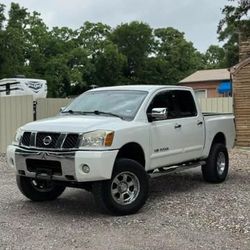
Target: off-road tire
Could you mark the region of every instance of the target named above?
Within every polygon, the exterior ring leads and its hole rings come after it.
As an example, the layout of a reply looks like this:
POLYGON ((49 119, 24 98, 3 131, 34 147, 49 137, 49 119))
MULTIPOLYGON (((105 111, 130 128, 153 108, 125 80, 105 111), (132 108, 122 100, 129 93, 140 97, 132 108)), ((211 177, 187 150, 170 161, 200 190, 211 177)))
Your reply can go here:
MULTIPOLYGON (((116 160, 113 171, 111 180, 95 182, 92 190, 98 207, 107 212, 117 215, 124 215, 136 213, 145 203, 148 197, 149 181, 148 175, 142 165, 135 161, 130 159, 125 158, 121 158, 116 160), (118 201, 120 193, 114 194, 114 190, 119 190, 118 186, 117 184, 117 188, 114 188, 118 180, 117 178, 124 178, 126 179, 124 182, 133 183, 138 186, 133 189, 135 195, 133 196, 134 200, 132 199, 131 203, 127 204, 121 204, 123 200, 127 200, 120 197, 121 201, 118 201), (114 197, 118 194, 118 198, 114 197)), ((130 184, 128 184, 127 187, 128 192, 130 192, 129 188, 130 184)), ((121 195, 126 199, 125 192, 121 195)), ((121 179, 120 185, 124 181, 121 179)), ((125 188, 126 190, 126 183, 125 188)))
POLYGON ((204 180, 208 182, 215 183, 219 183, 223 182, 226 178, 228 173, 229 165, 229 160, 227 148, 222 143, 217 143, 212 145, 210 152, 205 165, 202 166, 202 172, 204 180), (220 164, 222 164, 221 166, 220 168, 220 164), (222 158, 222 160, 219 159, 222 158), (222 163, 219 162, 221 161, 222 163))
POLYGON ((19 189, 22 193, 25 196, 29 199, 33 201, 49 201, 54 200, 58 197, 64 192, 65 188, 64 186, 58 185, 53 182, 49 183, 50 187, 44 190, 35 187, 34 182, 39 182, 39 180, 34 180, 34 179, 23 176, 17 175, 16 177, 17 185, 19 189))

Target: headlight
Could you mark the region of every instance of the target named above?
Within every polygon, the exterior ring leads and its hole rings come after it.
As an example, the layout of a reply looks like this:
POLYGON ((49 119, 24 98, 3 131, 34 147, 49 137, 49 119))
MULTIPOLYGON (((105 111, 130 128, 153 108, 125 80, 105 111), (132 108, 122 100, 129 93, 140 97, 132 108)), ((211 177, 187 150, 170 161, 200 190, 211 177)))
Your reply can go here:
POLYGON ((20 143, 20 141, 24 131, 20 128, 18 128, 15 135, 13 143, 17 145, 21 144, 20 143))
POLYGON ((96 130, 98 131, 95 131, 83 134, 81 140, 80 146, 83 147, 106 147, 111 146, 113 141, 114 135, 114 131, 96 130))

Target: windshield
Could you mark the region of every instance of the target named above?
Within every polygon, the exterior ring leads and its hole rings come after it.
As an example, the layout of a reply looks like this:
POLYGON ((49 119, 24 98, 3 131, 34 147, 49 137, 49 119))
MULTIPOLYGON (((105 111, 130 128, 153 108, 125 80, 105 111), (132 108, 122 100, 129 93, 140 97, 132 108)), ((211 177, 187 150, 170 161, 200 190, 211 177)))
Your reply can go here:
POLYGON ((95 91, 87 92, 81 95, 74 100, 62 113, 83 114, 103 115, 107 115, 116 116, 126 120, 133 120, 141 104, 148 93, 148 92, 144 91, 124 90, 104 90, 102 91, 95 91))

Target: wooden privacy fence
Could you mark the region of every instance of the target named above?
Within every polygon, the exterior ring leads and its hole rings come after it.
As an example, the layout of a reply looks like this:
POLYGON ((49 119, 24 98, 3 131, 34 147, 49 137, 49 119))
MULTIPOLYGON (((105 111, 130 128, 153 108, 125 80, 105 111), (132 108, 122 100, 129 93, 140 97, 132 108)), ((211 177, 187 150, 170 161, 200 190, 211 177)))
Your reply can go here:
MULTIPOLYGON (((14 137, 16 129, 21 126, 28 122, 33 121, 33 101, 32 96, 16 96, 12 97, 6 96, 8 97, 0 97, 0 153, 5 153, 7 145, 11 143, 14 137)), ((38 99, 36 107, 36 116, 37 120, 49 117, 54 116, 59 113, 60 108, 66 106, 72 99, 49 98, 43 99, 38 99)), ((210 98, 206 99, 199 99, 199 103, 202 111, 207 112, 217 112, 232 113, 232 98, 210 98)))

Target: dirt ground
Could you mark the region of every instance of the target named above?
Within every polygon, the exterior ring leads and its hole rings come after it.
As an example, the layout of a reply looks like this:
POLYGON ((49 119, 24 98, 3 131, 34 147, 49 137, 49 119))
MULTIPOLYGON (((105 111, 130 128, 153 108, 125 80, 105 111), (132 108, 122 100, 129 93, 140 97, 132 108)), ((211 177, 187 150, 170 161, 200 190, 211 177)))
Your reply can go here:
POLYGON ((150 187, 150 196, 145 206, 135 215, 119 217, 114 217, 100 213, 95 204, 91 193, 82 190, 72 189, 67 189, 60 198, 52 202, 37 203, 27 200, 19 191, 16 186, 14 173, 6 167, 5 160, 2 156, 0 162, 0 249, 110 249, 118 250, 149 249, 245 249, 250 250, 250 152, 235 150, 230 155, 230 171, 228 179, 223 184, 208 184, 203 181, 200 169, 193 170, 161 177, 151 180, 150 187))

